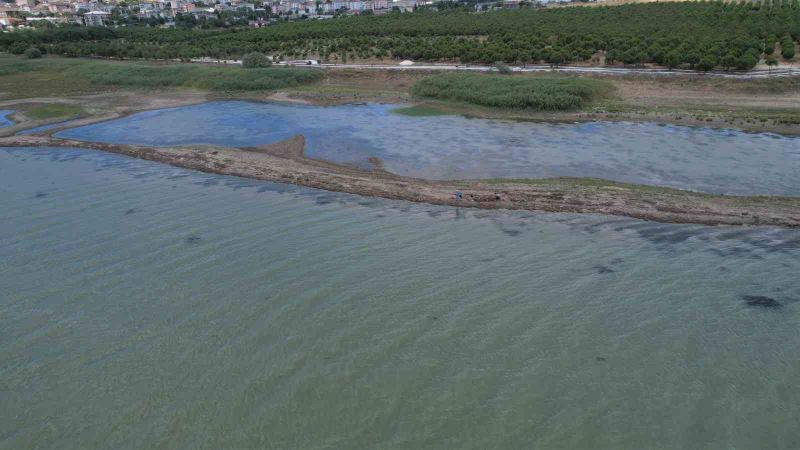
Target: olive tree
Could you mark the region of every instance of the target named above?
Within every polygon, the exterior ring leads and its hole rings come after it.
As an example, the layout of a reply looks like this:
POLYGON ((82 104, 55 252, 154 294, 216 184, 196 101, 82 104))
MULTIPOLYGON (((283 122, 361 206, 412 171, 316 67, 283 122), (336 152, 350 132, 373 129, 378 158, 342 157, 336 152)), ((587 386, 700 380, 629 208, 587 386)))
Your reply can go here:
POLYGON ((774 56, 771 55, 766 58, 766 63, 770 71, 773 67, 778 65, 778 61, 777 60, 774 56))
POLYGON ((675 68, 681 64, 681 58, 676 50, 670 50, 664 57, 663 61, 665 66, 671 69, 675 68))
POLYGON ((795 46, 794 42, 791 38, 787 36, 781 43, 781 47, 782 51, 781 54, 783 58, 789 60, 795 57, 795 46))

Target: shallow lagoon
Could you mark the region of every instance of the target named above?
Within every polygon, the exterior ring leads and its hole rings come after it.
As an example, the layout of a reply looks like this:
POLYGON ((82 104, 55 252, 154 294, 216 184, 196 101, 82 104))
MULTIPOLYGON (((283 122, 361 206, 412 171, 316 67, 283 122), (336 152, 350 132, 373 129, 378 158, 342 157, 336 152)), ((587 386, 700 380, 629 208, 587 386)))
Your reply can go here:
POLYGON ((800 360, 796 355, 800 342, 800 231, 672 225, 603 216, 466 210, 381 200, 201 173, 99 152, 63 149, 0 149, 0 360, 0 448, 442 448, 797 448, 800 443, 800 360), (776 308, 747 306, 743 295, 768 296, 782 303, 776 308))
POLYGON ((386 169, 399 174, 436 179, 511 177, 539 178, 561 176, 590 177, 736 195, 800 195, 800 138, 763 133, 751 134, 738 131, 651 124, 597 122, 560 124, 477 119, 454 116, 410 117, 392 113, 397 105, 351 105, 327 107, 234 101, 226 101, 139 113, 130 117, 61 132, 59 136, 85 140, 152 145, 171 145, 205 143, 235 146, 260 145, 303 133, 307 140, 307 155, 327 160, 365 165, 370 156, 381 158, 386 169))
POLYGON ((10 110, 0 110, 0 128, 8 127, 9 126, 14 124, 14 122, 8 117, 16 111, 10 110))
POLYGON ((53 129, 61 126, 68 122, 72 121, 74 118, 69 118, 71 119, 62 120, 35 127, 26 129, 18 132, 17 135, 27 135, 41 132, 53 129))

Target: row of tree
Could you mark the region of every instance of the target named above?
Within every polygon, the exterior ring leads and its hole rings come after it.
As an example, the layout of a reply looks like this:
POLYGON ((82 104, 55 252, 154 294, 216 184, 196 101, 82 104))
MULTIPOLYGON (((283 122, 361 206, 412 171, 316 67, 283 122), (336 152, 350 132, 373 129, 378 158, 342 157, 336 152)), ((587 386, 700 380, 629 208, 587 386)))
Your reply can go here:
POLYGON ((19 51, 35 46, 44 52, 73 56, 98 56, 128 58, 186 58, 201 57, 232 58, 251 52, 260 52, 286 58, 317 58, 334 61, 394 58, 433 61, 458 61, 466 63, 527 63, 546 62, 552 64, 588 61, 634 65, 650 63, 671 67, 688 67, 704 70, 720 67, 727 69, 751 69, 764 56, 770 61, 794 58, 796 42, 800 39, 800 0, 731 1, 712 1, 636 4, 612 7, 588 7, 510 10, 479 13, 453 7, 440 11, 422 10, 411 13, 393 13, 377 16, 356 16, 324 21, 287 22, 260 29, 236 28, 220 30, 177 29, 167 30, 141 27, 109 28, 68 27, 0 35, 0 48, 19 51))

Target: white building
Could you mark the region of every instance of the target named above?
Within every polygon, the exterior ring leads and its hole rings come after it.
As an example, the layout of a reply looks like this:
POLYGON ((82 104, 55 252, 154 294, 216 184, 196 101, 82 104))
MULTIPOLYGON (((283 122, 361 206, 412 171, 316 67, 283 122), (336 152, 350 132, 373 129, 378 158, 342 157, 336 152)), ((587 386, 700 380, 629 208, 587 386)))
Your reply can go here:
POLYGON ((101 11, 92 11, 84 14, 84 22, 86 26, 105 26, 108 22, 110 18, 111 14, 107 12, 101 11))

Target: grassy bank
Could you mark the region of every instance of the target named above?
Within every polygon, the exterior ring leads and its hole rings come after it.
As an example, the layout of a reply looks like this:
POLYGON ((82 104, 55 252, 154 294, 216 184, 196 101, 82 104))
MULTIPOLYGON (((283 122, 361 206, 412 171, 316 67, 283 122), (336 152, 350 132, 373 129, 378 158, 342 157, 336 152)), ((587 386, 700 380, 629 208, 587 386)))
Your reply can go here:
POLYGON ((391 113, 410 117, 428 117, 454 114, 453 112, 449 112, 441 109, 423 105, 416 105, 414 106, 397 108, 390 111, 391 113))
POLYGON ((284 67, 276 68, 245 69, 238 66, 213 66, 194 64, 166 64, 59 58, 47 58, 31 60, 3 54, 0 58, 0 88, 7 98, 21 98, 46 95, 56 95, 90 91, 94 88, 123 87, 136 88, 188 88, 220 92, 253 91, 267 91, 292 87, 315 82, 322 78, 323 72, 313 69, 284 67))
POLYGON ((83 112, 83 110, 80 106, 61 104, 47 104, 34 106, 25 110, 25 116, 34 120, 43 120, 73 116, 77 116, 83 112))
POLYGON ((480 106, 496 108, 541 111, 565 111, 576 110, 594 101, 608 96, 613 90, 613 84, 603 80, 584 78, 557 76, 523 76, 493 75, 466 73, 446 73, 429 77, 419 81, 411 89, 412 95, 418 98, 457 102, 480 106))
POLYGON ((302 69, 282 67, 272 68, 244 69, 240 67, 222 67, 185 64, 165 66, 157 66, 141 63, 136 63, 125 66, 109 66, 100 71, 83 67, 77 70, 88 71, 87 75, 93 84, 113 86, 159 88, 163 87, 175 87, 190 88, 213 91, 268 91, 290 87, 317 81, 322 77, 322 72, 314 69, 302 69))

